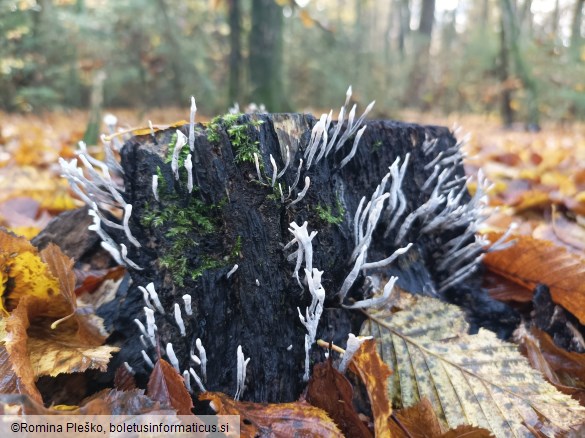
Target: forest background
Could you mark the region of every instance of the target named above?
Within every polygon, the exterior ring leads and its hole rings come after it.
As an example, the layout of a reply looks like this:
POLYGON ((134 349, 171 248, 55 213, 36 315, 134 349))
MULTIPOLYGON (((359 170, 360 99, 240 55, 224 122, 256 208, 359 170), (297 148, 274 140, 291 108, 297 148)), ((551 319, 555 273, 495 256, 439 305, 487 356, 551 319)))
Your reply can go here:
POLYGON ((585 68, 583 0, 150 0, 1 0, 0 5, 0 106, 1 110, 39 113, 43 110, 100 107, 129 107, 144 112, 155 107, 186 106, 189 95, 195 95, 204 114, 223 113, 236 102, 264 104, 268 111, 277 112, 336 107, 349 84, 353 84, 354 98, 362 103, 377 98, 376 117, 396 117, 406 108, 446 114, 467 113, 498 115, 505 126, 518 122, 534 130, 544 121, 566 122, 585 118, 585 68))

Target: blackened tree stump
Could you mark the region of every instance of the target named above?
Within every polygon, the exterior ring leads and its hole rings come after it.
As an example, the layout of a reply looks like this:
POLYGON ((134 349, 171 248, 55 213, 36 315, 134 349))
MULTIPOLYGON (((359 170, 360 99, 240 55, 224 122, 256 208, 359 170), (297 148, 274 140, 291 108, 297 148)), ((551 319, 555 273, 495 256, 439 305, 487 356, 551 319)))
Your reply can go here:
MULTIPOLYGON (((236 392, 236 351, 239 345, 249 359, 243 400, 281 402, 296 400, 304 387, 306 329, 299 317, 313 301, 307 284, 307 253, 299 271, 295 273, 297 243, 283 249, 294 237, 289 230, 293 221, 299 228, 307 221, 307 232, 318 231, 312 242, 312 267, 322 271, 321 285, 325 292, 324 310, 317 329, 317 337, 343 345, 349 332, 358 333, 362 313, 342 306, 341 290, 345 306, 368 297, 372 290, 371 276, 378 278, 398 277, 397 285, 410 292, 442 296, 467 308, 473 323, 507 329, 502 320, 514 321, 514 316, 502 305, 488 300, 481 292, 478 273, 483 248, 473 237, 479 212, 481 192, 472 198, 467 191, 461 155, 453 134, 446 128, 385 121, 370 121, 357 144, 355 132, 343 139, 350 126, 298 114, 226 116, 195 127, 193 152, 187 144, 176 156, 178 180, 173 169, 172 157, 178 136, 175 128, 129 139, 121 151, 126 203, 133 205, 128 227, 140 246, 131 245, 123 230, 104 227, 115 240, 128 248, 127 258, 137 266, 129 269, 133 285, 120 289, 116 300, 99 310, 122 348, 111 364, 112 371, 126 361, 144 379, 150 371, 141 349, 154 361, 159 354, 168 360, 167 344, 171 343, 181 372, 193 368, 203 379, 201 367, 192 362, 191 354, 199 355, 195 340, 200 339, 207 353, 205 389, 232 394, 236 392), (164 314, 150 301, 157 328, 154 347, 133 319, 147 326, 144 308, 148 300, 138 286, 154 285, 164 314), (411 243, 411 247, 390 264, 365 270, 356 265, 356 259, 366 264, 382 260, 411 243), (190 295, 192 315, 186 313, 183 295, 190 295), (183 165, 191 158, 193 189, 190 193, 189 170, 183 165), (178 306, 185 333, 174 315, 178 306), (372 209, 380 207, 378 221, 372 209), (347 280, 353 271, 356 275, 353 282, 347 280), (257 152, 259 170, 253 160, 257 152), (153 191, 153 175, 158 183, 153 191)), ((310 354, 311 364, 323 357, 315 347, 310 354)), ((178 129, 188 137, 189 124, 178 129)))

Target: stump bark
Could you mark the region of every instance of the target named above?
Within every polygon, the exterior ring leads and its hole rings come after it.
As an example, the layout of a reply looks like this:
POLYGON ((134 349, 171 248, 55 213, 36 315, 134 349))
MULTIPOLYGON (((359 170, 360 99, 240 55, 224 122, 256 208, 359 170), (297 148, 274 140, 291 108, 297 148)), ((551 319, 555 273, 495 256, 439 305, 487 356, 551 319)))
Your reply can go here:
MULTIPOLYGON (((461 192, 459 201, 464 207, 471 199, 465 188, 464 172, 456 140, 448 129, 389 121, 369 121, 354 157, 342 168, 343 159, 351 152, 353 137, 307 170, 305 153, 316 121, 312 116, 296 114, 242 115, 236 120, 218 120, 207 126, 197 125, 192 155, 194 190, 188 193, 186 169, 180 168, 177 181, 168 161, 174 128, 130 139, 121 151, 126 201, 134 206, 129 226, 142 247, 129 246, 129 256, 142 270, 130 269, 132 285, 119 291, 117 299, 100 310, 113 334, 111 339, 123 345, 111 364, 112 371, 126 361, 145 379, 150 370, 142 358, 143 348, 154 361, 159 354, 166 359, 166 345, 171 342, 181 371, 191 368, 201 372, 189 356, 198 352, 194 342, 200 338, 207 354, 206 390, 236 393, 236 349, 241 345, 245 356, 250 358, 242 399, 260 402, 284 402, 297 400, 304 387, 305 339, 306 330, 300 321, 297 307, 303 314, 312 301, 308 288, 294 277, 295 259, 286 260, 296 248, 282 250, 293 237, 289 230, 290 224, 308 222, 308 230, 319 232, 312 241, 314 267, 324 271, 321 282, 326 292, 325 309, 318 326, 317 337, 343 346, 349 332, 357 333, 363 318, 361 312, 343 308, 337 295, 354 264, 352 254, 356 248, 354 216, 363 196, 366 203, 398 157, 403 165, 408 155, 402 189, 406 202, 403 212, 384 211, 375 229, 367 257, 369 261, 382 260, 407 243, 414 245, 389 266, 366 273, 360 271, 344 302, 363 299, 373 286, 367 275, 375 274, 380 278, 398 275, 398 287, 411 292, 445 296, 466 306, 477 323, 502 327, 501 318, 515 319, 506 308, 481 296, 479 278, 476 273, 453 285, 448 284, 455 271, 441 263, 447 246, 460 236, 466 246, 474 241, 465 233, 473 219, 472 215, 450 225, 429 230, 429 223, 444 211, 448 197, 461 192), (158 347, 144 348, 134 318, 145 323, 144 298, 138 287, 153 283, 165 313, 156 312, 158 347), (442 182, 446 201, 441 205, 415 217, 401 241, 395 241, 400 229, 409 221, 408 217, 432 197, 437 184, 432 177, 442 157, 453 157, 438 171, 448 170, 442 182), (254 161, 242 161, 242 153, 257 149, 262 168, 260 183, 254 161), (278 174, 285 167, 288 145, 290 153, 288 170, 272 184, 273 167, 269 156, 275 158, 278 174), (179 304, 186 333, 182 337, 174 313, 175 304, 179 304), (302 200, 292 204, 303 188, 305 177, 310 177, 310 186, 302 200), (301 182, 283 203, 278 184, 286 197, 298 174, 301 182), (185 314, 183 295, 191 295, 192 316, 185 314), (158 175, 158 202, 153 194, 152 175, 158 175), (228 275, 236 263, 239 267, 228 279, 228 275), (397 214, 396 225, 389 227, 397 214), (299 173, 300 159, 305 158, 299 173)), ((311 349, 311 364, 321 359, 322 353, 316 348, 311 349)), ((122 231, 110 231, 121 242, 127 241, 122 231)), ((330 136, 337 125, 333 122, 329 128, 330 136)), ((187 125, 178 128, 187 136, 187 125)))

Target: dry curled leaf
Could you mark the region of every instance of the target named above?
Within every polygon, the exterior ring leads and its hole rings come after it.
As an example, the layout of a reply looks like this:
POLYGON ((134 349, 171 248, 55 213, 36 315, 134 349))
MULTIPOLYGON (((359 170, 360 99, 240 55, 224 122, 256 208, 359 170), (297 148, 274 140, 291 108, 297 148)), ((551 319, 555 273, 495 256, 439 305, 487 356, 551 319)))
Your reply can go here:
POLYGON ((340 428, 346 436, 372 437, 372 433, 369 430, 362 422, 354 408, 352 403, 353 395, 353 389, 349 381, 340 372, 333 368, 331 359, 323 363, 319 363, 314 366, 312 375, 308 385, 306 398, 309 403, 327 412, 340 428))
POLYGON ((378 353, 375 340, 366 340, 360 347, 353 357, 348 369, 358 376, 367 389, 374 420, 375 432, 375 436, 379 438, 391 436, 388 427, 388 420, 393 411, 388 397, 387 388, 387 383, 388 377, 392 374, 387 365, 383 362, 378 353))
POLYGON ((78 311, 73 292, 74 278, 71 268, 73 261, 65 256, 57 246, 51 244, 37 256, 35 248, 4 233, 0 236, 7 244, 4 248, 13 249, 12 258, 25 254, 34 261, 27 269, 15 276, 11 289, 5 288, 4 291, 7 295, 7 309, 11 309, 12 303, 17 305, 6 320, 6 333, 5 344, 15 371, 28 393, 34 394, 34 383, 37 378, 44 375, 56 376, 61 373, 82 372, 90 368, 105 371, 112 353, 118 351, 117 347, 102 345, 105 338, 101 332, 101 320, 91 313, 78 311), (27 284, 32 285, 30 290, 25 288, 27 284))
POLYGON ((534 368, 542 372, 545 377, 562 392, 571 396, 580 401, 582 405, 585 405, 585 354, 567 351, 557 346, 549 335, 536 327, 532 327, 528 331, 523 325, 517 330, 516 334, 523 352, 527 357, 534 368))
MULTIPOLYGON (((570 252, 565 249, 545 240, 538 240, 528 236, 517 236, 515 245, 504 250, 487 253, 483 262, 489 269, 499 275, 530 289, 534 289, 538 283, 546 284, 549 288, 554 302, 562 306, 576 317, 581 323, 585 325, 585 258, 570 252)), ((487 236, 492 241, 496 241, 500 237, 495 232, 487 236)))
POLYGON ((340 438, 344 436, 325 411, 305 402, 270 404, 235 401, 230 397, 222 393, 205 392, 199 396, 199 400, 209 402, 218 415, 240 415, 240 432, 242 437, 288 437, 293 430, 299 437, 323 437, 340 438))
POLYGON ((176 410, 178 415, 192 415, 193 402, 190 395, 185 386, 184 379, 169 363, 162 359, 159 359, 156 364, 150 376, 147 387, 147 394, 152 399, 160 402, 162 407, 168 407, 176 410))

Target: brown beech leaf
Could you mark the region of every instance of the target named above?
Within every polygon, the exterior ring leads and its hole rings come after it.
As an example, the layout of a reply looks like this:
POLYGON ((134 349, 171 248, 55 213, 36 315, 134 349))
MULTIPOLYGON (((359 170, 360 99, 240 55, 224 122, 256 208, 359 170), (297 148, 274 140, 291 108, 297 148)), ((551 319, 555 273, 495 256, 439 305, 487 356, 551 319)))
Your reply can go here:
POLYGON ((220 415, 240 415, 240 432, 242 437, 286 437, 291 436, 291 431, 295 432, 298 437, 323 437, 340 438, 344 436, 325 411, 302 401, 291 403, 270 404, 234 401, 231 397, 221 393, 207 392, 199 395, 199 400, 211 402, 212 408, 220 415))
POLYGON ((14 372, 10 358, 4 346, 0 346, 0 393, 5 394, 16 394, 20 392, 18 387, 19 385, 18 378, 14 372))
POLYGON ((0 394, 21 394, 26 395, 39 402, 42 400, 40 393, 35 385, 30 383, 27 385, 23 383, 21 379, 14 370, 13 365, 8 352, 4 346, 0 346, 0 394))
POLYGON ((105 389, 85 399, 77 412, 84 415, 142 415, 151 414, 162 415, 173 414, 175 411, 161 410, 160 403, 145 395, 143 389, 135 389, 127 391, 122 391, 115 389, 105 389), (105 407, 107 411, 101 412, 105 407))
POLYGON ((398 437, 405 436, 406 431, 411 438, 434 438, 442 436, 441 426, 438 418, 434 411, 431 402, 426 398, 424 398, 412 407, 400 410, 395 412, 392 419, 388 422, 391 436, 398 437))
POLYGON ((390 370, 380 357, 375 344, 375 340, 371 339, 363 343, 353 357, 349 367, 350 371, 359 376, 367 390, 374 418, 375 434, 376 437, 391 437, 390 433, 388 429, 388 420, 393 411, 388 397, 387 386, 387 379, 392 374, 390 370))
POLYGON ((73 267, 74 261, 63 254, 59 247, 51 243, 40 253, 41 258, 47 265, 52 275, 58 279, 60 295, 64 298, 69 307, 68 314, 73 316, 77 323, 77 339, 86 345, 92 345, 97 346, 102 345, 106 338, 102 324, 100 319, 96 318, 93 313, 86 313, 78 309, 75 291, 75 275, 73 271, 73 267))
POLYGON ((520 343, 521 350, 528 358, 532 366, 536 369, 542 372, 545 377, 562 392, 571 396, 580 401, 581 405, 585 405, 585 354, 576 353, 567 351, 557 346, 549 335, 536 327, 532 327, 529 332, 523 325, 516 331, 516 336, 520 343))
POLYGON ((533 290, 527 288, 493 272, 488 267, 483 278, 483 286, 491 297, 497 300, 504 301, 513 301, 523 303, 528 303, 532 301, 533 294, 533 290))
POLYGON ((441 436, 441 438, 491 438, 495 436, 485 429, 474 426, 468 425, 461 425, 456 428, 451 430, 450 430, 441 436))
POLYGON ((313 369, 313 374, 308 385, 306 398, 309 403, 327 412, 340 428, 346 436, 372 437, 370 430, 363 424, 354 408, 352 403, 353 395, 353 389, 349 381, 340 372, 333 368, 331 360, 325 362, 316 364, 313 369))
POLYGON ((114 385, 117 390, 122 391, 129 391, 137 388, 136 383, 134 376, 126 367, 127 366, 122 365, 117 368, 114 378, 114 385))
POLYGON ((148 382, 147 389, 148 396, 152 399, 160 402, 163 407, 165 406, 175 409, 178 415, 192 415, 191 409, 193 408, 193 403, 190 395, 185 386, 184 380, 170 364, 163 359, 159 359, 155 365, 148 382))
MULTIPOLYGON (((484 263, 491 271, 532 290, 539 283, 544 283, 549 287, 553 301, 563 307, 577 317, 581 324, 585 324, 585 259, 576 254, 571 253, 564 248, 544 240, 538 240, 528 236, 516 236, 516 244, 505 250, 488 253, 484 259, 484 263)), ((488 237, 491 241, 495 241, 501 236, 496 233, 489 233, 488 237)))
POLYGON ((108 269, 81 271, 79 270, 75 271, 76 282, 78 285, 75 289, 75 295, 79 296, 87 293, 90 294, 94 293, 106 280, 118 280, 124 276, 126 269, 122 266, 118 266, 108 269))

